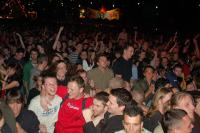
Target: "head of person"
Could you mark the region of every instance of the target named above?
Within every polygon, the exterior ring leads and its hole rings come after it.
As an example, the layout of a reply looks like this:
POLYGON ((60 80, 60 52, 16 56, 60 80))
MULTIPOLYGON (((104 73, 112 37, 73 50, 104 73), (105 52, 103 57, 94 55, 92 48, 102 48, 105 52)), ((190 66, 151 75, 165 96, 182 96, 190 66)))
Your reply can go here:
POLYGON ((80 75, 84 81, 86 85, 88 82, 88 76, 86 71, 82 69, 81 69, 77 71, 78 75, 80 75))
POLYGON ((129 107, 124 110, 124 114, 123 117, 124 115, 123 122, 124 128, 126 133, 141 133, 141 132, 143 128, 143 113, 141 109, 137 106, 135 105, 133 105, 129 107))
POLYGON ((118 77, 116 77, 112 78, 109 82, 109 88, 112 89, 119 88, 123 88, 124 84, 124 82, 122 78, 118 77))
POLYGON ((69 97, 71 99, 78 99, 82 97, 83 95, 85 84, 83 78, 80 76, 74 75, 76 76, 72 76, 68 82, 68 86, 67 84, 69 97))
POLYGON ((134 47, 132 45, 128 45, 128 44, 124 46, 123 51, 123 55, 124 59, 128 60, 131 59, 134 53, 134 47))
POLYGON ((67 64, 62 60, 58 60, 60 61, 55 62, 56 70, 56 74, 57 78, 60 77, 65 77, 65 76, 67 72, 67 64))
POLYGON ((166 57, 161 57, 161 63, 163 67, 167 67, 169 62, 168 63, 168 58, 166 57))
POLYGON ((166 88, 160 88, 162 89, 158 89, 155 94, 152 101, 152 104, 147 115, 149 117, 150 117, 157 111, 158 111, 162 114, 167 111, 170 107, 170 102, 172 95, 172 93, 170 89, 166 88))
POLYGON ((181 77, 182 75, 182 66, 179 64, 175 64, 173 67, 173 72, 177 77, 181 77))
POLYGON ((38 56, 37 60, 37 64, 43 68, 41 69, 45 69, 47 67, 48 63, 48 57, 45 55, 41 55, 39 56, 38 56))
POLYGON ((192 128, 193 128, 192 122, 190 118, 187 113, 183 110, 179 109, 172 109, 168 111, 164 114, 164 115, 162 119, 162 125, 164 132, 165 133, 190 133, 192 132, 192 128))
POLYGON ((25 50, 22 48, 18 48, 16 51, 15 55, 15 59, 20 60, 24 57, 25 50))
POLYGON ((15 64, 17 63, 11 63, 7 65, 7 74, 10 78, 11 77, 14 75, 18 76, 16 77, 21 77, 22 73, 22 68, 20 64, 19 63, 15 64))
POLYGON ((81 52, 83 48, 83 47, 82 43, 77 43, 77 46, 76 44, 75 48, 77 52, 77 53, 81 53, 81 52))
POLYGON ((148 65, 144 68, 143 76, 144 75, 146 79, 151 80, 152 80, 152 79, 154 75, 155 70, 152 66, 148 65))
POLYGON ((144 91, 140 90, 134 90, 134 88, 131 92, 133 98, 139 105, 143 104, 143 103, 145 99, 144 91))
POLYGON ((6 102, 7 104, 11 109, 15 117, 17 117, 20 113, 24 104, 24 98, 20 92, 19 90, 12 90, 10 91, 9 91, 6 97, 6 102))
POLYGON ((109 100, 107 103, 108 108, 108 112, 112 114, 113 115, 121 115, 123 112, 125 108, 126 107, 130 105, 133 100, 132 101, 132 96, 130 92, 123 88, 116 88, 118 89, 113 89, 110 91, 109 100))
POLYGON ((181 109, 187 112, 188 116, 193 120, 194 120, 194 113, 195 109, 193 97, 189 94, 185 92, 178 92, 174 94, 171 99, 171 107, 177 109, 181 109))
POLYGON ((38 50, 36 48, 32 48, 34 49, 31 49, 30 54, 30 59, 33 60, 37 60, 38 54, 38 50))
POLYGON ((155 89, 157 90, 161 88, 165 88, 163 87, 167 88, 172 87, 172 86, 168 80, 164 78, 159 78, 155 83, 155 89))
POLYGON ((107 68, 109 63, 108 60, 107 55, 103 53, 98 55, 97 55, 96 59, 98 67, 103 68, 107 68))
POLYGON ((54 97, 56 95, 57 89, 57 80, 55 74, 56 73, 44 71, 41 75, 42 77, 42 91, 48 96, 54 97))
POLYGON ((38 76, 36 76, 33 78, 36 85, 37 90, 38 89, 41 89, 42 83, 42 76, 40 75, 38 76))
POLYGON ((104 115, 104 114, 107 110, 107 105, 106 104, 108 101, 109 94, 105 92, 102 91, 102 92, 97 93, 94 97, 93 103, 93 107, 92 110, 93 108, 93 113, 94 117, 101 116, 99 115, 104 115))
POLYGON ((86 60, 88 58, 88 54, 86 50, 83 50, 80 55, 80 56, 82 60, 86 60))

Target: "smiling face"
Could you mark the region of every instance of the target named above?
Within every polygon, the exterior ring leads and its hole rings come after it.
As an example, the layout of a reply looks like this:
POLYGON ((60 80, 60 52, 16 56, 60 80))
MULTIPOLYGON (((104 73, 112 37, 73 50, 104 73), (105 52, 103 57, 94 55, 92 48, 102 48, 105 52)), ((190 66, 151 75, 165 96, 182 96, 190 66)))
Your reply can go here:
POLYGON ((43 86, 47 95, 51 96, 55 96, 57 89, 57 82, 56 78, 51 77, 47 77, 44 81, 44 82, 43 86))
POLYGON ((67 83, 69 84, 67 85, 68 89, 69 98, 72 99, 77 99, 81 98, 83 92, 83 88, 81 86, 81 89, 76 81, 71 81, 67 83))

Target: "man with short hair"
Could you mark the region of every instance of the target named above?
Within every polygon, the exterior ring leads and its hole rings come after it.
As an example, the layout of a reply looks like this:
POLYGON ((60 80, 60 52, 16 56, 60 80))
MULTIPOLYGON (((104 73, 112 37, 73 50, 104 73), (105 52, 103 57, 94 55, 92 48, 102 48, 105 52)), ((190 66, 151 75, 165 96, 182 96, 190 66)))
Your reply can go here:
POLYGON ((97 63, 98 67, 91 69, 93 70, 88 71, 88 78, 93 81, 94 81, 94 86, 97 91, 97 92, 102 91, 108 88, 109 82, 114 76, 114 75, 111 69, 108 68, 108 60, 106 54, 101 54, 97 56, 97 63))
MULTIPOLYGON (((118 88, 116 89, 112 89, 109 96, 109 100, 107 104, 108 108, 108 112, 104 115, 104 117, 101 128, 101 132, 104 133, 111 133, 122 130, 123 128, 122 119, 123 121, 123 113, 124 109, 130 105, 134 104, 132 100, 132 96, 131 95, 126 89, 122 88, 118 88)), ((84 129, 85 133, 96 133, 98 132, 94 125, 92 121, 92 117, 93 113, 92 110, 88 109, 89 110, 84 111, 83 115, 85 119, 86 123, 84 126, 84 129)))
POLYGON ((17 63, 21 65, 21 68, 24 64, 24 59, 23 61, 25 50, 22 48, 18 48, 16 51, 15 55, 14 56, 9 58, 6 63, 7 65, 12 64, 17 64, 17 63))
POLYGON ((56 124, 56 133, 83 133, 83 126, 85 123, 82 112, 83 109, 88 108, 92 105, 93 100, 91 97, 87 98, 84 98, 83 91, 84 93, 84 86, 85 84, 83 79, 79 76, 73 76, 68 82, 67 89, 68 87, 68 95, 65 96, 62 101, 58 116, 58 120, 56 124))
POLYGON ((31 75, 31 70, 35 67, 36 67, 37 64, 38 50, 34 48, 32 50, 31 48, 30 55, 30 60, 24 65, 23 72, 23 83, 25 88, 27 92, 28 95, 29 87, 29 83, 31 75))
MULTIPOLYGON (((97 93, 94 97, 92 108, 89 109, 92 109, 93 113, 92 120, 96 128, 101 128, 100 125, 101 127, 101 121, 104 117, 104 115, 107 111, 107 106, 106 104, 108 101, 109 94, 105 92, 102 91, 102 92, 97 93)), ((83 114, 84 112, 86 110, 83 110, 83 114)), ((102 129, 98 129, 100 130, 102 129)))
POLYGON ((45 132, 46 133, 54 133, 55 124, 58 118, 58 114, 60 106, 60 104, 62 100, 57 94, 56 96, 57 86, 57 80, 54 73, 47 73, 44 75, 43 76, 42 91, 40 95, 32 99, 28 108, 28 109, 33 111, 37 116, 39 121, 40 121, 40 129, 41 133, 45 132))
POLYGON ((114 133, 151 133, 151 132, 143 128, 143 113, 141 109, 136 105, 134 105, 130 107, 125 109, 124 112, 124 118, 123 120, 124 130, 117 132, 114 133))
POLYGON ((125 47, 124 45, 123 53, 122 57, 121 57, 114 63, 113 68, 114 73, 116 77, 120 77, 124 80, 129 83, 132 76, 132 67, 133 63, 131 59, 134 53, 134 49, 132 45, 126 45, 125 47))
POLYGON ((38 76, 42 73, 41 72, 45 70, 48 64, 48 57, 46 55, 43 55, 39 56, 37 60, 37 64, 35 68, 34 66, 30 73, 29 89, 29 90, 35 87, 36 87, 36 85, 34 81, 34 77, 37 76, 38 76))
POLYGON ((168 111, 164 114, 163 118, 162 123, 163 128, 165 132, 166 133, 191 133, 192 131, 193 125, 191 120, 187 113, 183 110, 179 109, 173 109, 168 111))
POLYGON ((171 107, 175 109, 181 109, 187 112, 188 116, 189 116, 193 123, 194 127, 192 130, 192 133, 200 133, 200 118, 195 112, 194 100, 193 99, 191 95, 185 92, 178 92, 174 94, 171 99, 171 107))

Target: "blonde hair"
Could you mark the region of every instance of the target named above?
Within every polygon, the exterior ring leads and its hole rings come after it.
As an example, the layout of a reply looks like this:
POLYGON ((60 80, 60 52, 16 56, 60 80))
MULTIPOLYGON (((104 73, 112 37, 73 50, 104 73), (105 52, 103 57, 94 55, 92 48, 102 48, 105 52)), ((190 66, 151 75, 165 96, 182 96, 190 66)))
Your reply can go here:
POLYGON ((194 104, 194 102, 193 98, 189 93, 183 92, 178 92, 174 94, 171 99, 171 107, 175 107, 175 106, 179 105, 180 101, 182 101, 182 99, 183 99, 187 96, 191 98, 194 104))
POLYGON ((163 97, 164 98, 165 95, 169 93, 172 93, 170 92, 172 91, 167 88, 161 88, 157 90, 153 98, 151 107, 150 108, 148 114, 147 112, 147 117, 151 117, 157 110, 158 112, 159 99, 160 101, 163 97))

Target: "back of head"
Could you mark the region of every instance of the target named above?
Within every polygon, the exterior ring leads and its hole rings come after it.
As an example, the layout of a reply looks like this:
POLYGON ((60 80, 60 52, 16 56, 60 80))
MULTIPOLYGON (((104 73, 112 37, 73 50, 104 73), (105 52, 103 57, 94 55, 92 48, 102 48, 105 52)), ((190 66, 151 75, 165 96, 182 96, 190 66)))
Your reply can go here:
POLYGON ((95 94, 94 99, 96 99, 100 101, 105 105, 107 104, 105 103, 107 103, 109 99, 108 100, 109 94, 107 93, 102 91, 98 93, 96 93, 96 96, 95 94))
POLYGON ((137 102, 133 101, 132 96, 130 92, 123 88, 118 88, 116 89, 112 89, 110 93, 111 95, 115 96, 117 100, 117 104, 120 106, 125 106, 126 107, 130 106, 134 104, 137 104, 135 103, 137 102))
POLYGON ((177 128, 179 128, 182 123, 183 116, 184 118, 187 114, 184 110, 178 109, 172 109, 168 111, 164 114, 164 115, 162 119, 162 122, 161 122, 164 133, 171 133, 172 131, 173 130, 177 128))
POLYGON ((131 105, 133 106, 130 106, 126 108, 125 107, 124 114, 124 115, 128 115, 130 117, 134 117, 139 115, 141 118, 141 122, 143 119, 143 115, 144 117, 142 109, 136 105, 131 105))
POLYGON ((6 103, 8 104, 13 103, 17 102, 15 103, 19 103, 23 104, 24 102, 24 98, 22 94, 21 94, 19 90, 10 90, 7 95, 6 98, 6 103))
POLYGON ((123 88, 124 83, 123 79, 118 77, 116 77, 112 78, 109 82, 109 88, 113 89, 118 88, 123 88))

